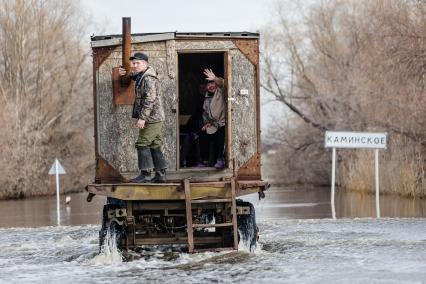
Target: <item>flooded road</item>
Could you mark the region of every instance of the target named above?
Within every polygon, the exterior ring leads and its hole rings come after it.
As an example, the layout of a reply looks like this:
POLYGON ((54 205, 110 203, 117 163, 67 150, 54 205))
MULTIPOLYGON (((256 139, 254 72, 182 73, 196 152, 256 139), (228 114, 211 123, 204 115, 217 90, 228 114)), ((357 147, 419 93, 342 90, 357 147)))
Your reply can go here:
MULTIPOLYGON (((257 194, 244 196, 244 200, 250 201, 255 205, 257 217, 269 219, 304 219, 331 218, 330 195, 330 188, 272 188, 266 192, 266 198, 259 201, 257 194)), ((22 200, 0 200, 0 228, 15 227, 34 227, 56 225, 56 196, 33 198, 22 200)), ((90 224, 98 224, 100 220, 100 213, 105 202, 105 198, 101 196, 95 196, 90 204, 86 201, 87 193, 70 194, 71 200, 69 204, 65 206, 65 196, 61 196, 61 224, 66 226, 90 224)), ((357 193, 336 193, 336 214, 338 218, 362 218, 375 217, 375 195, 365 195, 357 193)), ((396 196, 380 196, 381 217, 426 217, 426 199, 421 199, 404 198, 396 196)))
MULTIPOLYGON (((56 196, 48 196, 44 197, 30 198, 22 200, 0 200, 0 227, 33 227, 57 225, 56 196)), ((69 226, 70 225, 97 224, 100 222, 100 213, 104 204, 106 199, 97 195, 90 204, 86 201, 87 193, 79 193, 68 195, 71 199, 70 203, 66 205, 65 200, 66 196, 60 196, 60 207, 61 225, 69 226)))
POLYGON ((336 199, 338 221, 330 219, 329 189, 303 190, 286 190, 272 189, 264 200, 258 201, 255 195, 247 197, 255 204, 260 234, 259 245, 255 253, 250 253, 242 246, 238 252, 187 254, 183 253, 171 258, 163 251, 155 251, 148 257, 124 263, 112 253, 98 254, 99 213, 104 200, 96 195, 91 204, 85 202, 86 194, 72 194, 70 207, 62 204, 61 221, 64 226, 56 227, 56 205, 54 197, 19 201, 0 201, 0 239, 0 283, 178 283, 390 283, 426 283, 426 221, 424 211, 425 201, 405 201, 404 205, 398 205, 406 211, 394 216, 397 205, 388 206, 382 201, 382 216, 390 216, 385 218, 341 218, 346 217, 375 217, 374 195, 370 203, 367 197, 351 196, 351 202, 344 203, 342 195, 336 199), (362 205, 356 205, 355 198, 363 198, 362 205), (395 218, 416 216, 420 218, 395 218))

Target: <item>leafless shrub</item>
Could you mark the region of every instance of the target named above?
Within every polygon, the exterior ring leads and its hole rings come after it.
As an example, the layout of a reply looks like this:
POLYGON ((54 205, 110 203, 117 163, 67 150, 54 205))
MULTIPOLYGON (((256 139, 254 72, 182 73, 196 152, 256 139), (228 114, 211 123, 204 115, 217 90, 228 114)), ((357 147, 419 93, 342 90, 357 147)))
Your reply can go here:
POLYGON ((2 134, 0 138, 0 162, 2 166, 2 174, 0 178, 0 197, 9 198, 54 193, 53 179, 48 177, 47 172, 55 157, 60 159, 67 172, 62 184, 66 191, 81 190, 83 185, 88 181, 92 162, 91 119, 92 108, 90 67, 87 59, 88 51, 83 48, 82 41, 87 23, 77 5, 71 0, 60 1, 48 0, 0 0, 0 77, 2 83, 0 87, 0 123, 2 127, 2 134))
MULTIPOLYGON (((390 192, 417 196, 426 194, 424 168, 426 148, 426 117, 424 107, 426 100, 425 94, 426 78, 426 2, 422 1, 346 0, 316 2, 307 9, 300 9, 300 14, 296 16, 283 8, 279 9, 279 20, 275 27, 266 32, 263 49, 263 74, 262 87, 278 101, 287 106, 293 117, 283 131, 272 127, 269 132, 269 139, 279 139, 284 146, 281 159, 298 163, 308 172, 319 172, 316 167, 329 168, 329 154, 321 147, 311 147, 309 151, 315 152, 321 165, 312 162, 301 149, 310 141, 323 141, 324 130, 368 131, 387 131, 392 141, 382 160, 383 188, 390 192), (292 146, 288 145, 284 137, 292 137, 292 146)), ((343 176, 338 183, 345 188, 367 190, 372 171, 353 165, 365 165, 366 154, 362 152, 340 151, 340 172, 343 176)), ((310 182, 322 180, 323 176, 304 180, 310 182)), ((288 176, 295 176, 289 171, 288 176)))

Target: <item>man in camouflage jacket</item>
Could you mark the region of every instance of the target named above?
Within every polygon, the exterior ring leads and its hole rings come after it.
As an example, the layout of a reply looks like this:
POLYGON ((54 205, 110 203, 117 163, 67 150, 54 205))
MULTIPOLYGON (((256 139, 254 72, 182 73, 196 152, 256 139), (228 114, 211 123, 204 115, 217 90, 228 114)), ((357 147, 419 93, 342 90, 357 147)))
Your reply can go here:
MULTIPOLYGON (((144 53, 136 52, 130 59, 134 68, 130 75, 131 79, 135 81, 135 101, 133 106, 132 117, 137 119, 137 126, 139 129, 139 134, 138 139, 135 144, 138 154, 138 165, 140 172, 139 176, 129 181, 138 183, 155 182, 162 183, 166 181, 166 170, 167 164, 161 149, 162 144, 161 133, 164 121, 164 113, 157 74, 153 68, 148 65, 148 57, 144 53), (151 180, 151 170, 153 167, 155 171, 155 176, 151 180)), ((125 69, 120 68, 120 75, 125 75, 125 69)))

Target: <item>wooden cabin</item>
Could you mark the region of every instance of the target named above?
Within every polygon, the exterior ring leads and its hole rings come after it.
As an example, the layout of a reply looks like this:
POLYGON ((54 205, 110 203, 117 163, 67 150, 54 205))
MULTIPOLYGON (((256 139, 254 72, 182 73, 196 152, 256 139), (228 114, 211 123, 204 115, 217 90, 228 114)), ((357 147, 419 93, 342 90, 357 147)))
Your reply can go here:
MULTIPOLYGON (((196 251, 197 246, 216 249, 227 245, 237 250, 237 214, 239 225, 254 217, 254 207, 248 203, 238 203, 235 197, 257 192, 263 197, 263 192, 269 185, 261 179, 260 142, 259 55, 259 34, 247 32, 183 33, 179 32, 130 34, 130 23, 123 18, 123 35, 92 36, 91 41, 93 56, 93 91, 94 105, 96 170, 95 181, 87 187, 89 193, 88 202, 96 194, 124 201, 126 205, 105 205, 102 230, 114 223, 125 227, 126 239, 123 243, 127 248, 145 244, 188 243, 190 252, 196 251), (134 84, 124 84, 118 73, 118 65, 130 69, 129 57, 136 52, 142 52, 148 55, 149 63, 158 73, 166 120, 163 129, 163 150, 168 163, 167 184, 133 184, 126 181, 138 174, 137 153, 134 145, 138 135, 135 119, 131 118, 134 96, 134 84), (226 167, 218 171, 215 167, 197 168, 196 143, 186 144, 186 151, 182 151, 188 132, 188 121, 199 112, 204 95, 202 85, 205 78, 203 72, 204 68, 212 69, 217 76, 224 78, 227 100, 226 133, 225 151, 226 167), (144 229, 159 221, 183 224, 186 229, 180 233, 175 231, 148 232, 144 229), (194 224, 204 212, 225 223, 213 225, 218 228, 216 234, 205 232, 208 224, 194 224), (142 230, 146 233, 138 235, 142 230)), ((257 233, 254 219, 250 222, 252 231, 257 233)), ((250 233, 254 243, 256 233, 250 233)))
MULTIPOLYGON (((163 131, 163 150, 168 162, 168 179, 174 180, 188 178, 199 180, 210 180, 227 178, 235 175, 236 179, 253 180, 260 180, 260 123, 259 76, 259 34, 244 32, 220 33, 190 33, 171 32, 171 33, 131 34, 131 54, 138 51, 143 52, 149 56, 149 63, 158 72, 166 119, 163 131), (226 128, 226 169, 219 171, 213 168, 199 169, 193 167, 194 162, 183 165, 182 152, 182 138, 185 134, 185 122, 199 110, 202 97, 199 90, 204 78, 203 72, 204 68, 211 68, 216 75, 224 78, 228 98, 226 128)), ((107 183, 123 181, 138 174, 137 155, 134 144, 137 138, 138 130, 135 126, 135 120, 131 118, 132 105, 134 100, 133 86, 121 87, 117 67, 122 65, 123 55, 122 35, 109 35, 107 36, 93 36, 91 42, 93 53, 93 87, 95 122, 96 183, 107 183)))

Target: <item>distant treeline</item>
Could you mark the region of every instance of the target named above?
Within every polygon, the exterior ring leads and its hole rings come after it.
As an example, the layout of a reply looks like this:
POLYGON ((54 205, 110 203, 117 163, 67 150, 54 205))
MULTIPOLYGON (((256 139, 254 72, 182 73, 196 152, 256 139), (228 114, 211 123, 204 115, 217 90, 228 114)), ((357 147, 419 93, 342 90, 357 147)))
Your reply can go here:
MULTIPOLYGON (((312 1, 308 7, 305 1, 284 1, 272 10, 279 12, 271 18, 275 21, 262 32, 261 49, 262 62, 261 79, 262 89, 285 106, 288 111, 276 120, 276 125, 268 130, 267 146, 278 153, 269 161, 271 174, 287 183, 329 184, 330 153, 323 148, 325 130, 389 132, 389 148, 381 153, 381 182, 383 191, 414 196, 426 196, 425 175, 426 137, 426 2, 415 0, 361 0, 331 1, 312 1)), ((0 121, 2 134, 0 138, 0 198, 13 198, 54 193, 54 179, 46 174, 55 157, 59 159, 67 172, 61 179, 62 191, 79 191, 93 178, 93 112, 90 53, 86 40, 88 21, 75 0, 0 0, 0 121)), ((341 188, 363 191, 374 190, 374 172, 372 151, 341 150, 339 154, 338 181, 341 188)))
POLYGON ((93 106, 91 92, 91 73, 90 54, 87 46, 87 23, 81 10, 72 0, 0 0, 0 123, 1 127, 0 144, 0 198, 14 198, 55 193, 54 178, 47 173, 56 156, 68 173, 61 177, 61 191, 81 191, 93 175, 93 106))
MULTIPOLYGON (((331 1, 312 1, 310 6, 301 6, 303 2, 288 1, 279 6, 273 24, 263 32, 262 51, 262 87, 274 100, 283 104, 287 110, 268 131, 266 142, 278 152, 270 169, 286 183, 304 183, 329 184, 331 153, 324 149, 324 130, 347 131, 365 131, 386 132, 390 135, 388 149, 380 152, 381 165, 380 169, 382 189, 387 193, 395 193, 407 196, 425 196, 426 131, 426 2, 415 0, 361 0, 331 1)), ((338 183, 341 188, 366 192, 374 190, 374 160, 372 150, 340 150, 338 154, 338 183)))

